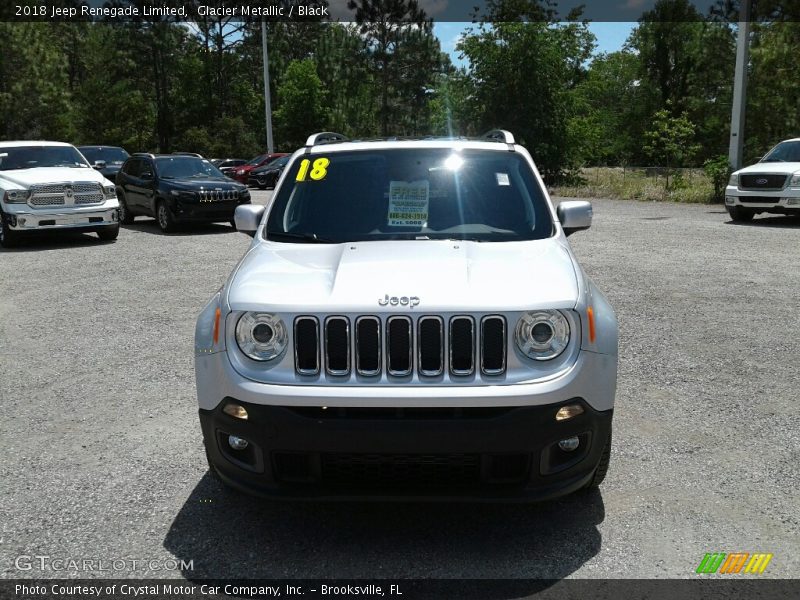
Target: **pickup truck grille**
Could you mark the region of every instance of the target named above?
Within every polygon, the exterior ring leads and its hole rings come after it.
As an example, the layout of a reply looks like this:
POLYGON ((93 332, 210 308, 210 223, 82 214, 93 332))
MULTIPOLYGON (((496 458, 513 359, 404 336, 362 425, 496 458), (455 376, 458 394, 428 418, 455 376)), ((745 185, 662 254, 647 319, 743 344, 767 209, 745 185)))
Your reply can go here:
POLYGON ((380 379, 381 375, 400 380, 416 375, 421 379, 435 380, 447 373, 454 378, 473 376, 478 371, 485 376, 502 375, 506 369, 507 330, 505 319, 497 314, 478 317, 467 315, 454 316, 448 320, 436 315, 425 315, 414 318, 404 315, 395 315, 383 318, 371 315, 359 316, 351 323, 351 318, 333 315, 320 319, 314 316, 301 316, 294 320, 294 355, 296 372, 301 375, 317 376, 323 371, 330 376, 349 377, 354 370, 359 377, 380 379))
POLYGON ((31 186, 31 197, 28 203, 32 206, 76 205, 97 204, 104 201, 103 187, 97 182, 76 182, 72 183, 38 184, 31 186))
POLYGON ((788 175, 782 174, 742 174, 739 179, 739 189, 768 190, 780 190, 784 188, 788 175))
POLYGON ((201 202, 208 202, 227 201, 238 200, 239 196, 239 192, 235 190, 204 190, 199 191, 199 197, 201 202))

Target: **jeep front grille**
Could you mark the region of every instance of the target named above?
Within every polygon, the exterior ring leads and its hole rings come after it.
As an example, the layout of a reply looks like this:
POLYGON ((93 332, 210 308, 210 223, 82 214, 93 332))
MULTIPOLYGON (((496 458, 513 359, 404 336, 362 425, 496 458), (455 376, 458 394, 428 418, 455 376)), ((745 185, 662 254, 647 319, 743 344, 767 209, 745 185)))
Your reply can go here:
POLYGON ((294 356, 296 373, 305 376, 319 376, 324 366, 324 373, 333 377, 349 377, 355 372, 359 377, 378 380, 384 375, 392 379, 405 379, 416 375, 422 380, 435 380, 447 373, 455 379, 473 376, 478 369, 481 375, 489 376, 500 375, 506 371, 507 331, 505 319, 501 316, 491 315, 477 318, 469 315, 454 316, 448 320, 436 315, 423 315, 415 319, 405 315, 393 315, 383 319, 373 315, 358 316, 353 322, 346 316, 332 315, 320 319, 314 316, 300 316, 294 320, 294 356))
POLYGON ((32 206, 80 205, 97 204, 104 202, 103 186, 95 182, 76 182, 73 183, 39 184, 31 186, 31 197, 28 203, 32 206))
POLYGON ((234 190, 208 190, 204 189, 199 192, 200 201, 205 202, 230 201, 238 200, 239 196, 239 192, 234 190))

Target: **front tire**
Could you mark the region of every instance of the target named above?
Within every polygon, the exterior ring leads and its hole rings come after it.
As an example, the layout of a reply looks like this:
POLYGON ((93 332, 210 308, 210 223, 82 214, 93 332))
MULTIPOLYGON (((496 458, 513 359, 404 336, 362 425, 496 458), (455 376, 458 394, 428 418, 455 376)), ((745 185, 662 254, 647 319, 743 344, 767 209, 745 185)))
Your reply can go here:
POLYGON ((7 217, 4 213, 0 212, 0 246, 7 248, 12 248, 17 246, 19 242, 20 236, 19 232, 11 230, 7 221, 7 217))
POLYGON ((586 485, 584 489, 589 490, 598 488, 605 478, 610 464, 610 458, 612 438, 610 433, 600 459, 591 480, 586 485))
POLYGON ((730 216, 734 222, 751 222, 755 214, 753 210, 749 209, 739 206, 734 206, 732 207, 728 207, 727 209, 730 216))
POLYGON ((118 211, 119 215, 119 222, 126 225, 130 224, 134 222, 134 215, 130 211, 127 204, 124 194, 120 191, 118 194, 118 199, 119 207, 118 211))
POLYGON ((119 234, 120 227, 117 223, 117 225, 113 225, 107 226, 97 231, 97 234, 100 240, 108 242, 113 241, 117 239, 119 234))
POLYGON ((19 245, 20 233, 17 231, 13 231, 8 225, 5 213, 0 211, 0 245, 4 248, 15 248, 19 245))
POLYGON ((176 227, 176 222, 174 217, 166 204, 163 200, 157 204, 156 211, 156 220, 162 232, 167 233, 175 231, 176 227))

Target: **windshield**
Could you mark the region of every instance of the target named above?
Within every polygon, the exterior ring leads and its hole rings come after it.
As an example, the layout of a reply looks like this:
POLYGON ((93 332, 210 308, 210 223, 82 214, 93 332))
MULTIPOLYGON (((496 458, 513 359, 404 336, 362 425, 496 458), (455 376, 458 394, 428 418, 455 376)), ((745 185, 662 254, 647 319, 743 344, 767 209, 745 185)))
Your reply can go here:
POLYGON ((77 168, 89 166, 84 158, 77 149, 71 146, 51 146, 32 145, 28 146, 0 147, 0 170, 14 170, 45 167, 73 167, 77 168))
POLYGON ((264 154, 256 157, 244 164, 248 165, 257 165, 267 158, 268 154, 264 154))
POLYGON ((767 154, 760 162, 800 162, 800 141, 781 142, 767 154))
POLYGON ((553 224, 543 192, 526 160, 519 154, 503 151, 432 149, 413 148, 322 153, 298 157, 294 162, 272 206, 266 228, 267 240, 306 243, 340 243, 354 241, 447 239, 482 241, 514 241, 540 239, 551 236, 553 224))
POLYGON ((93 164, 99 161, 104 161, 108 164, 121 164, 127 159, 129 155, 124 149, 116 147, 104 147, 100 148, 88 147, 78 148, 86 159, 93 164))
POLYGON ((161 178, 170 179, 196 178, 211 179, 226 179, 224 175, 214 166, 208 160, 194 157, 182 156, 176 156, 174 157, 161 157, 156 159, 156 165, 158 174, 161 178))

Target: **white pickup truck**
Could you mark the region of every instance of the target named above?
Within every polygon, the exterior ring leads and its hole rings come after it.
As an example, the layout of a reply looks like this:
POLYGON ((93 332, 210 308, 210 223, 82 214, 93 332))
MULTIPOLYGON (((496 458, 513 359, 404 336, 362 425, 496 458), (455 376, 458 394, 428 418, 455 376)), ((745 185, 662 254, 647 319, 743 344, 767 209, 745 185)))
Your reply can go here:
POLYGON ((781 142, 771 150, 757 163, 737 171, 732 174, 725 192, 725 201, 727 210, 734 221, 743 222, 750 221, 756 214, 765 213, 793 215, 800 215, 800 137, 781 142))
POLYGON ((0 244, 6 247, 14 246, 25 232, 66 229, 96 232, 102 241, 116 240, 119 232, 118 203, 114 185, 93 168, 75 147, 67 143, 38 141, 11 141, 0 143, 0 244))

